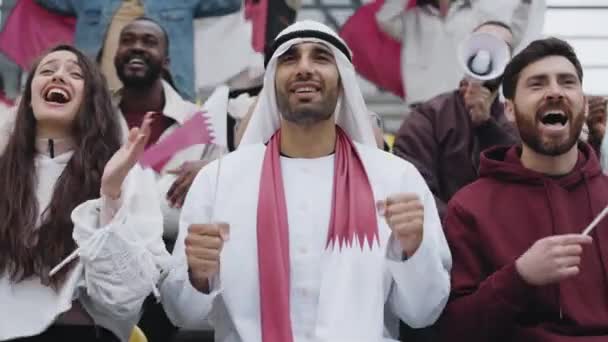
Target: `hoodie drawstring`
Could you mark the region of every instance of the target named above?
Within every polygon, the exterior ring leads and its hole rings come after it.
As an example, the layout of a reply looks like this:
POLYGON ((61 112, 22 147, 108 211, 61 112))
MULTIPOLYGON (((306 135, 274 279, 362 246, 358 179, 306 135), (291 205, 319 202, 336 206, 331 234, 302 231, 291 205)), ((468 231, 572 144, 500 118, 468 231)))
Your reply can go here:
MULTIPOLYGON (((551 226, 551 235, 553 236, 557 235, 555 223, 555 213, 551 199, 550 191, 549 186, 550 188, 549 180, 543 179, 543 185, 545 192, 548 206, 550 214, 551 226)), ((561 305, 561 291, 560 284, 558 283, 555 285, 556 289, 556 303, 559 309, 559 319, 562 320, 563 318, 563 311, 561 305)))
MULTIPOLYGON (((602 268, 602 273, 604 280, 605 284, 608 285, 608 269, 605 261, 602 255, 602 244, 601 239, 598 238, 593 240, 597 243, 597 248, 598 254, 602 268)), ((587 175, 583 173, 583 177, 585 185, 586 194, 587 194, 588 205, 590 212, 591 216, 591 220, 593 220, 598 212, 599 214, 599 210, 594 210, 590 192, 590 187, 587 175)))
POLYGON ((54 158, 55 157, 54 146, 54 140, 52 139, 48 139, 48 151, 50 158, 54 158))

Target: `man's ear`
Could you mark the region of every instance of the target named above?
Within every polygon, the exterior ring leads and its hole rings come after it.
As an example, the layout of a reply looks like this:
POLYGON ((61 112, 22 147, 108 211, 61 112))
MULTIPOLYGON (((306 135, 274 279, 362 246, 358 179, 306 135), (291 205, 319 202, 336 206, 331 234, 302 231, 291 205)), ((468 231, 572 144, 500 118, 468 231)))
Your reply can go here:
POLYGON ((507 118, 509 122, 515 122, 515 106, 512 100, 508 99, 505 99, 504 107, 505 109, 505 115, 507 118))
POLYGON ((585 117, 588 117, 589 113, 589 101, 590 97, 587 95, 585 94, 583 95, 584 99, 584 113, 585 117))

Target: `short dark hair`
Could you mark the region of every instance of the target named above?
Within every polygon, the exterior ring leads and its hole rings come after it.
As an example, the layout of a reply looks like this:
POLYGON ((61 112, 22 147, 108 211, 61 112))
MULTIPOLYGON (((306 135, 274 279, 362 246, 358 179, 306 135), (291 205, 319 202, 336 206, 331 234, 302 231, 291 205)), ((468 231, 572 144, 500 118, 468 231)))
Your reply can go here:
POLYGON ((531 43, 511 60, 506 67, 503 74, 503 80, 502 84, 504 97, 513 100, 517 84, 521 72, 524 68, 533 63, 546 57, 553 56, 562 56, 569 60, 575 67, 580 81, 582 82, 583 78, 583 70, 581 64, 572 47, 566 41, 553 37, 537 40, 531 43))
POLYGON ((149 17, 145 16, 141 16, 136 18, 129 23, 130 24, 139 21, 147 21, 153 23, 158 26, 161 30, 163 34, 165 42, 165 53, 166 57, 169 57, 169 36, 167 32, 163 26, 157 21, 149 17))
POLYGON ((479 29, 484 26, 496 26, 504 28, 510 32, 513 33, 513 31, 511 27, 506 23, 502 21, 494 20, 490 20, 483 22, 474 28, 473 32, 477 31, 479 29))

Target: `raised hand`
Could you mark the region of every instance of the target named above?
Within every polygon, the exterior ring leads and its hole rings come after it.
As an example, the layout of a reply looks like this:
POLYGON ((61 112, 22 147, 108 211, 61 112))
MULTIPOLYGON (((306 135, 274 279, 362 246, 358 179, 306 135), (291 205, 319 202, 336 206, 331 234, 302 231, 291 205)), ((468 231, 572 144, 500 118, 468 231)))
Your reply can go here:
POLYGON ((474 127, 480 126, 491 118, 490 111, 494 98, 494 97, 490 90, 483 86, 478 82, 470 81, 467 86, 464 92, 464 102, 472 121, 474 127))
POLYGON ((152 112, 147 112, 141 126, 132 128, 129 133, 127 142, 117 151, 107 163, 104 169, 101 182, 101 193, 112 198, 119 198, 121 191, 121 187, 124 180, 128 173, 138 160, 144 150, 150 135, 150 127, 156 113, 152 112))
POLYGON ((438 1, 440 16, 442 19, 446 17, 449 11, 450 4, 451 0, 438 0, 438 1))
POLYGON ((592 96, 588 98, 588 107, 587 124, 589 131, 589 141, 595 142, 599 145, 603 139, 606 127, 607 115, 607 99, 599 96, 592 96))

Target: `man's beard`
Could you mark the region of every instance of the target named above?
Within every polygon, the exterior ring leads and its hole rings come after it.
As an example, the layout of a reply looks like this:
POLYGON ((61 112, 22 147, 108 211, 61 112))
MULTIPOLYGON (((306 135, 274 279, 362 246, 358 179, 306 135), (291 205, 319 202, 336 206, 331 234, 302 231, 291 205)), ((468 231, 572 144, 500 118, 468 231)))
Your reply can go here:
POLYGON ((143 75, 125 75, 125 67, 129 60, 134 56, 128 56, 122 59, 121 63, 116 68, 118 78, 119 78, 125 87, 134 88, 146 88, 152 85, 154 81, 155 81, 161 77, 162 69, 162 63, 156 63, 146 58, 139 56, 137 57, 143 58, 145 62, 147 67, 143 75))
POLYGON ((581 133, 585 118, 584 111, 575 116, 571 110, 562 100, 549 105, 543 106, 537 110, 533 118, 529 118, 524 114, 519 111, 516 105, 514 106, 516 123, 519 131, 522 142, 535 152, 542 155, 551 156, 558 156, 566 153, 571 150, 573 146, 577 143, 581 133), (547 108, 560 109, 564 111, 568 118, 568 128, 569 134, 566 140, 558 141, 553 141, 544 139, 539 129, 541 114, 545 112, 547 108))
POLYGON ((328 120, 333 116, 337 103, 337 97, 327 96, 321 102, 313 104, 309 104, 298 106, 301 108, 292 108, 286 95, 277 93, 277 101, 279 110, 286 121, 299 125, 311 125, 328 120))
POLYGON ((303 108, 305 109, 293 110, 295 111, 287 110, 281 111, 282 115, 285 120, 295 124, 308 126, 315 124, 319 122, 325 121, 331 118, 334 112, 325 112, 317 110, 313 108, 303 108))

